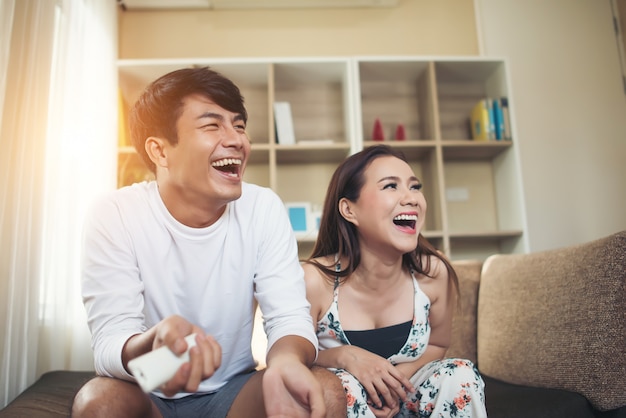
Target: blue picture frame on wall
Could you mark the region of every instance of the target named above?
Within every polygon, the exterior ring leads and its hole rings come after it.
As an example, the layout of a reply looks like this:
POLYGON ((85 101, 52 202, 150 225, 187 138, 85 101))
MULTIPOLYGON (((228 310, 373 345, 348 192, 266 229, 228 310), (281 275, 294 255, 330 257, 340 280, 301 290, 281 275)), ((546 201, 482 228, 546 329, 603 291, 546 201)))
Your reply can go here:
POLYGON ((287 210, 289 219, 293 230, 296 234, 303 234, 308 232, 312 229, 310 228, 311 210, 311 206, 309 202, 289 202, 284 204, 287 210))

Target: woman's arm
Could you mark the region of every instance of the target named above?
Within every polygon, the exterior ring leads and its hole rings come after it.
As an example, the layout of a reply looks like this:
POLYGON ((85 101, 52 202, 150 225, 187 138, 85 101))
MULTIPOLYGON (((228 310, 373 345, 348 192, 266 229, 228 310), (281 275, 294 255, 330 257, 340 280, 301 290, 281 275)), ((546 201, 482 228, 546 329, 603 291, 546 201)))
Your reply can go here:
MULTIPOLYGON (((407 400, 406 391, 415 391, 409 380, 386 359, 359 347, 337 343, 337 347, 322 349, 321 346, 315 363, 320 367, 343 369, 347 371, 355 377, 367 391, 370 399, 378 407, 383 407, 382 398, 387 406, 397 405, 398 399, 407 400)), ((315 266, 305 263, 303 267, 305 274, 307 297, 311 305, 311 312, 314 324, 317 332, 317 324, 333 301, 333 287, 323 275, 315 266)))
POLYGON ((312 317, 314 329, 317 333, 317 324, 324 312, 332 302, 333 294, 333 288, 327 283, 325 278, 318 268, 309 263, 303 263, 302 268, 304 272, 304 277, 306 289, 306 296, 311 306, 310 311, 312 317))
POLYGON ((443 358, 451 342, 452 320, 454 310, 455 296, 453 283, 449 278, 448 272, 444 264, 438 259, 433 257, 431 261, 433 268, 433 273, 432 277, 423 277, 419 279, 420 288, 424 291, 431 301, 431 305, 428 318, 431 329, 428 345, 424 353, 419 358, 412 362, 402 363, 396 366, 405 376, 409 378, 415 374, 418 370, 426 364, 434 360, 438 360, 443 358))

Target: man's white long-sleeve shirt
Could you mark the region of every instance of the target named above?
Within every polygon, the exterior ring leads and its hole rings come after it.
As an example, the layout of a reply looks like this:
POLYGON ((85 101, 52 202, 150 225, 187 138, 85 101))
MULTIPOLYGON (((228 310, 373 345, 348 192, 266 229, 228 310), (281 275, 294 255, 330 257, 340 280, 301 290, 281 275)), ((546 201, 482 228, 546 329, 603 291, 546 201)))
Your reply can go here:
POLYGON ((280 338, 287 335, 300 335, 318 347, 306 297, 302 270, 297 257, 297 245, 283 204, 275 193, 269 189, 244 183, 241 197, 228 205, 223 215, 215 224, 205 228, 191 228, 180 223, 171 216, 161 199, 156 182, 144 182, 117 190, 98 201, 87 219, 85 230, 82 294, 92 335, 96 372, 101 375, 133 379, 123 367, 121 355, 123 346, 132 335, 143 332, 170 315, 180 315, 214 337, 222 347, 222 365, 212 377, 202 382, 198 391, 207 392, 217 390, 235 375, 255 366, 250 347, 256 298, 263 314, 269 349, 280 338))

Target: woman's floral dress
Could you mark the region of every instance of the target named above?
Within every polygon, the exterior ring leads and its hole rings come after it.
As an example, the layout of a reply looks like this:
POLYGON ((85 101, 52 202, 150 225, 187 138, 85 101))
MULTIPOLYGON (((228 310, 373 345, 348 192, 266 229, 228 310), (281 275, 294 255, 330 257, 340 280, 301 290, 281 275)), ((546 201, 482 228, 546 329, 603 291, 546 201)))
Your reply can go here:
MULTIPOLYGON (((409 401, 402 403, 400 411, 395 417, 487 417, 484 402, 484 383, 474 364, 470 360, 451 358, 429 362, 409 379, 416 389, 416 393, 409 393, 409 401)), ((419 287, 417 280, 413 276, 414 290, 414 316, 411 329, 405 344, 397 354, 392 355, 387 359, 393 364, 414 361, 423 354, 428 344, 430 333, 428 318, 431 301, 419 287)), ((350 344, 341 326, 338 314, 338 284, 335 285, 333 302, 324 316, 317 324, 317 333, 321 350, 350 344)), ((344 369, 330 369, 341 379, 348 399, 347 417, 375 417, 367 403, 367 393, 357 379, 344 369)))

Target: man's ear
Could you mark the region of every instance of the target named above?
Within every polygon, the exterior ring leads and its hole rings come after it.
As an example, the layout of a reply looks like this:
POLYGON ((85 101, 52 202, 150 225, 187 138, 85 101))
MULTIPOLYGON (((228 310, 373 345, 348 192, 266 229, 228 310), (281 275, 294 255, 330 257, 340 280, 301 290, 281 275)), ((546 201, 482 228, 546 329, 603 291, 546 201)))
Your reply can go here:
POLYGON ((352 202, 346 198, 341 198, 338 204, 338 208, 339 212, 343 218, 357 226, 358 226, 358 221, 353 210, 352 202))
POLYGON ((145 144, 145 149, 148 156, 154 164, 158 167, 166 167, 168 166, 166 150, 166 142, 163 138, 155 137, 151 136, 146 139, 145 144))

